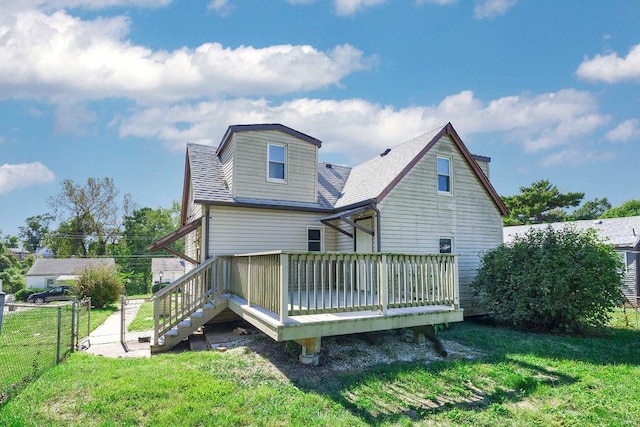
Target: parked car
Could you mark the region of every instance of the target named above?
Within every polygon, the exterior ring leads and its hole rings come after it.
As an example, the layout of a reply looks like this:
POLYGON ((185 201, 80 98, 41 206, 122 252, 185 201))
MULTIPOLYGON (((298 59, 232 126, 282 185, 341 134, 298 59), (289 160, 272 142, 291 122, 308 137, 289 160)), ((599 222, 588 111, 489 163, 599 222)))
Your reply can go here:
POLYGON ((27 302, 31 303, 40 304, 47 303, 53 301, 67 301, 71 299, 72 295, 72 288, 67 285, 60 285, 45 291, 32 294, 27 298, 27 302))

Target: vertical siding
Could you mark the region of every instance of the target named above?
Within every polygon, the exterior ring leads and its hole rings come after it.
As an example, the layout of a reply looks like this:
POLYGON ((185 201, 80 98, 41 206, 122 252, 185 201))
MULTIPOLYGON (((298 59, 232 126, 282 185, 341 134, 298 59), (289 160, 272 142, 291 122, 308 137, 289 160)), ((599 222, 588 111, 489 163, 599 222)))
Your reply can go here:
POLYGON ((465 314, 473 314, 472 293, 469 285, 475 277, 482 253, 502 243, 502 219, 499 210, 457 148, 448 136, 444 136, 402 180, 379 205, 381 212, 381 220, 382 252, 416 252, 439 253, 439 237, 453 237, 454 252, 459 254, 459 273, 461 305, 465 310, 465 314), (437 185, 436 158, 439 155, 452 157, 452 194, 438 194, 437 185))
POLYGON ((235 144, 233 156, 233 191, 235 197, 239 197, 307 202, 315 202, 317 195, 317 146, 278 131, 268 131, 250 132, 237 132, 234 136, 235 144), (285 183, 267 181, 267 148, 269 143, 285 144, 287 149, 286 169, 287 179, 285 183))
POLYGON ((226 254, 235 254, 277 250, 286 250, 307 251, 307 226, 324 226, 325 251, 336 251, 336 231, 321 224, 318 219, 324 214, 280 210, 225 207, 212 206, 210 210, 209 255, 226 254))

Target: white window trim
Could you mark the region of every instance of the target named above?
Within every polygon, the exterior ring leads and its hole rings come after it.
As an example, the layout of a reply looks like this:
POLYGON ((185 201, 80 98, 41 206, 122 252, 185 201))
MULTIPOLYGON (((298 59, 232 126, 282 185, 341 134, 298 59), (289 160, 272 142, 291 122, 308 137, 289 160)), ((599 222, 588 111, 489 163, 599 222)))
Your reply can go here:
POLYGON ((442 254, 448 254, 444 252, 440 252, 440 240, 447 239, 451 241, 451 252, 447 253, 450 254, 454 254, 455 252, 455 241, 453 237, 451 236, 439 236, 438 239, 438 243, 439 253, 442 254))
MULTIPOLYGON (((287 182, 288 170, 288 148, 286 144, 274 143, 267 143, 267 153, 266 176, 267 182, 285 183, 287 182), (284 147, 284 179, 269 177, 270 168, 269 167, 271 162, 270 155, 270 147, 273 146, 284 147)), ((274 163, 282 163, 278 161, 274 161, 274 163)))
POLYGON ((320 230, 320 252, 324 252, 325 250, 325 233, 324 226, 307 226, 306 231, 306 247, 308 252, 309 250, 309 230, 320 230))
POLYGON ((443 195, 453 195, 453 158, 448 156, 438 155, 436 162, 436 185, 438 194, 443 195), (449 171, 448 175, 440 174, 440 171, 438 169, 438 160, 440 159, 447 160, 449 165, 449 171), (444 191, 440 190, 439 185, 439 175, 448 176, 449 178, 449 191, 444 191))

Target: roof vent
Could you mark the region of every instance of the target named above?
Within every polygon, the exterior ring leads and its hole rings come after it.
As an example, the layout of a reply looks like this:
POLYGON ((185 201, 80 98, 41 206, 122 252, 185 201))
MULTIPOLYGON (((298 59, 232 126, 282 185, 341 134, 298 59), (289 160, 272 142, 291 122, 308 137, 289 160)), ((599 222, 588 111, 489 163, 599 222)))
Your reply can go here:
POLYGON ((326 168, 331 169, 333 165, 330 163, 326 163, 325 166, 326 168))
POLYGON ((390 148, 387 148, 384 152, 380 154, 380 157, 383 157, 387 155, 391 150, 390 148))

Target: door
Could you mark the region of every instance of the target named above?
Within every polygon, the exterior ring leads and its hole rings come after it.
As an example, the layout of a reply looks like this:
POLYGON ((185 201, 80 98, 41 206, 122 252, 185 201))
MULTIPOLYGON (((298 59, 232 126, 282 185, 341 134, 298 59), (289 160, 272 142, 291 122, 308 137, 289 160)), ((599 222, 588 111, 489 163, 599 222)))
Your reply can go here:
MULTIPOLYGON (((355 245, 355 252, 366 253, 373 252, 374 250, 373 244, 374 240, 372 235, 354 227, 354 233, 355 237, 354 241, 355 245)), ((365 228, 373 231, 373 218, 369 217, 361 220, 355 220, 356 224, 365 228)))

